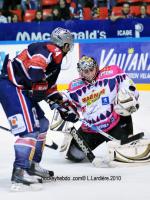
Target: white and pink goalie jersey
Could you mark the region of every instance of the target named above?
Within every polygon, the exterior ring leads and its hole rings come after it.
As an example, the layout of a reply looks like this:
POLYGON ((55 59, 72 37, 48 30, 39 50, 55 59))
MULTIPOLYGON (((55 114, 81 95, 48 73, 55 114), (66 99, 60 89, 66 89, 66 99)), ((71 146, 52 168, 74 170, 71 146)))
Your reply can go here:
MULTIPOLYGON (((89 123, 93 124, 97 126, 104 131, 108 131, 114 127, 118 122, 120 118, 120 117, 114 110, 114 101, 118 91, 121 88, 126 88, 128 89, 130 85, 134 85, 133 81, 129 78, 125 72, 117 66, 113 65, 114 66, 109 66, 105 67, 101 70, 99 70, 98 75, 96 79, 93 83, 89 83, 85 81, 80 78, 73 80, 69 85, 69 87, 67 97, 69 94, 69 99, 73 102, 82 113, 84 119, 89 123)), ((89 128, 82 124, 82 127, 85 132, 93 132, 93 131, 89 129, 89 128)))

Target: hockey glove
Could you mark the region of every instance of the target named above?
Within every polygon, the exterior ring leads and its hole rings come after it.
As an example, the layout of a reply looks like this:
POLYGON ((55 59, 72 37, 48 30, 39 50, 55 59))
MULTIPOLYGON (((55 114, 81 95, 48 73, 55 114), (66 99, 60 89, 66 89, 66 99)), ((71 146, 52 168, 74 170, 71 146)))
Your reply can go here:
POLYGON ((71 102, 67 101, 63 102, 65 103, 59 104, 58 104, 54 102, 50 102, 50 104, 49 104, 51 109, 54 110, 52 109, 57 109, 59 111, 60 115, 63 120, 68 121, 74 123, 78 121, 79 119, 79 115, 76 108, 71 102))
POLYGON ((128 116, 137 111, 139 108, 138 96, 137 97, 131 89, 131 92, 125 89, 120 89, 118 93, 115 100, 114 105, 114 109, 117 114, 124 116, 128 116))
POLYGON ((63 101, 63 97, 62 96, 59 92, 54 92, 56 93, 50 94, 47 96, 47 102, 49 103, 50 102, 54 102, 59 104, 63 101))
POLYGON ((46 92, 48 88, 48 82, 46 81, 42 82, 34 83, 32 85, 32 90, 29 91, 29 96, 33 101, 38 102, 39 102, 45 99, 46 97, 46 92))
POLYGON ((74 112, 70 110, 71 111, 64 112, 63 113, 60 109, 59 112, 61 116, 62 119, 66 121, 74 123, 78 121, 79 119, 78 115, 74 112))
POLYGON ((78 121, 79 119, 79 115, 77 111, 77 108, 74 106, 76 105, 74 105, 69 101, 65 101, 62 105, 63 108, 67 110, 67 112, 62 112, 62 114, 60 110, 60 114, 63 120, 64 119, 66 121, 73 122, 74 123, 78 121))

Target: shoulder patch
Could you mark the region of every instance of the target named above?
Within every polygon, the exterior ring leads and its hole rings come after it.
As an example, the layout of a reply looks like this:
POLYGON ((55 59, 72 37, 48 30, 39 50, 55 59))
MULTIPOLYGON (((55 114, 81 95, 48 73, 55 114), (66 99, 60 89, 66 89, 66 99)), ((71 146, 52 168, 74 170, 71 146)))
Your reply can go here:
POLYGON ((50 44, 48 45, 47 46, 48 50, 52 53, 52 57, 54 61, 56 64, 60 64, 62 61, 63 57, 61 49, 60 49, 54 45, 50 44))
POLYGON ((113 74, 113 68, 111 66, 107 66, 105 67, 101 70, 100 71, 100 76, 109 75, 113 74))
POLYGON ((79 78, 80 79, 76 79, 72 81, 69 85, 69 90, 74 90, 78 89, 84 85, 84 84, 83 80, 79 78))
POLYGON ((122 70, 121 68, 120 68, 116 65, 110 65, 112 66, 108 66, 104 67, 101 71, 100 69, 100 76, 103 77, 101 76, 106 77, 110 77, 115 75, 119 73, 119 74, 124 72, 122 70))

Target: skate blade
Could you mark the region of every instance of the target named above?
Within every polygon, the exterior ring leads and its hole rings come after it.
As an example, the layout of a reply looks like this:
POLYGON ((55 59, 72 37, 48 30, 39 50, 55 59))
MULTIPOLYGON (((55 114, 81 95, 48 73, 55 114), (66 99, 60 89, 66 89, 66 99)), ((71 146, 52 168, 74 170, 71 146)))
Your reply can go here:
POLYGON ((32 177, 33 181, 34 179, 34 184, 37 183, 43 183, 43 179, 40 177, 35 175, 33 176, 32 177))
POLYGON ((34 191, 38 191, 43 189, 42 183, 41 185, 40 183, 38 184, 34 183, 36 184, 25 185, 21 183, 13 183, 11 186, 10 191, 13 192, 19 192, 34 191))

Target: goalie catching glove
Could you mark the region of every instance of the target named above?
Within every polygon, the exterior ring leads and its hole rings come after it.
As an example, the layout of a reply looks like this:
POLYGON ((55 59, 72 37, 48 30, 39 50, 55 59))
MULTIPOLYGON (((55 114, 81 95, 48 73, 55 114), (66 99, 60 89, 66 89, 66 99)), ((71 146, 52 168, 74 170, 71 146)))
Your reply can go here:
POLYGON ((116 113, 122 116, 128 116, 135 112, 139 109, 138 94, 136 94, 136 90, 135 87, 131 86, 130 85, 129 90, 125 89, 123 89, 119 90, 118 95, 116 97, 114 104, 114 109, 116 113))
POLYGON ((56 109, 58 110, 60 114, 62 119, 66 121, 68 121, 74 123, 78 121, 79 119, 79 115, 76 108, 70 101, 66 101, 61 104, 57 104, 57 103, 51 101, 49 104, 51 109, 54 110, 52 109, 56 109))

